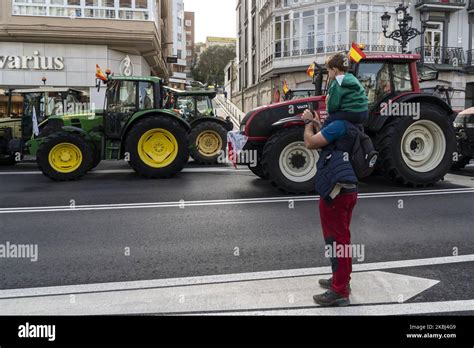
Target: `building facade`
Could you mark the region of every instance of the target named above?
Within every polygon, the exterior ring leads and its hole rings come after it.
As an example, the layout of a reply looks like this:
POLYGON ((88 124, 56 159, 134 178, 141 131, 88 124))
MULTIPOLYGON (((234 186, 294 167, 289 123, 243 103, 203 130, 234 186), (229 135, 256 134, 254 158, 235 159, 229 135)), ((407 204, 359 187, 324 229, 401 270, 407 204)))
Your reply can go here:
POLYGON ((168 32, 167 43, 168 48, 172 49, 168 52, 170 56, 177 58, 177 62, 172 64, 171 65, 171 76, 169 80, 171 86, 175 88, 185 89, 187 78, 186 72, 185 71, 187 66, 186 61, 186 35, 184 25, 185 14, 184 13, 184 0, 171 0, 169 6, 169 21, 172 29, 168 32))
POLYGON ((161 27, 163 23, 162 10, 166 8, 166 2, 161 3, 155 0, 6 0, 0 2, 0 90, 11 88, 28 88, 41 86, 43 77, 47 78, 47 85, 59 87, 69 87, 84 91, 90 98, 91 102, 101 106, 104 92, 98 93, 95 87, 95 68, 98 63, 103 69, 110 68, 115 74, 130 76, 156 75, 165 78, 169 77, 168 69, 162 51, 163 40, 161 27))
MULTIPOLYGON (((370 1, 358 0, 336 1, 314 0, 237 0, 237 27, 238 37, 237 48, 238 90, 232 97, 235 103, 246 111, 260 105, 271 103, 276 89, 281 90, 283 81, 287 81, 291 88, 312 86, 305 72, 308 66, 314 61, 322 64, 329 55, 349 49, 352 42, 365 44, 367 52, 401 52, 400 46, 394 41, 384 37, 381 20, 382 13, 387 12, 392 16, 388 32, 395 30, 397 25, 395 10, 399 3, 385 0, 370 1)), ((421 54, 426 63, 435 66, 440 72, 440 80, 421 87, 429 87, 434 84, 446 84, 458 89, 469 89, 473 80, 471 73, 474 34, 473 23, 474 1, 456 0, 419 0, 411 2, 410 13, 414 18, 412 26, 421 29, 420 10, 427 9, 429 13, 428 27, 423 35, 414 39, 410 43, 409 50, 421 54)), ((461 94, 454 96, 453 106, 463 108, 469 98, 461 94)))
POLYGON ((186 69, 185 71, 189 80, 192 76, 191 72, 195 62, 195 12, 185 12, 185 22, 184 27, 185 25, 186 39, 186 69))

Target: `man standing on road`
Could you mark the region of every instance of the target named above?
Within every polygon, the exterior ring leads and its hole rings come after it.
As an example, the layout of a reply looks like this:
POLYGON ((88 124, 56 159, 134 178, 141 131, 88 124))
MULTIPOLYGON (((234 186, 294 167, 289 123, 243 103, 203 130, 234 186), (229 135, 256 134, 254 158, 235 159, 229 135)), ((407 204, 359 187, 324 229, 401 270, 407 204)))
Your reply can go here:
POLYGON ((350 290, 350 277, 352 270, 352 255, 345 255, 336 257, 336 249, 348 250, 351 242, 350 226, 353 210, 357 201, 358 194, 357 185, 358 181, 348 157, 351 152, 357 133, 354 125, 363 123, 368 116, 368 100, 363 87, 353 74, 348 73, 347 57, 342 54, 336 54, 326 61, 329 78, 331 82, 326 100, 328 116, 322 129, 318 117, 309 110, 304 111, 305 130, 304 134, 305 144, 308 149, 322 149, 317 166, 318 170, 316 178, 316 185, 321 197, 319 207, 321 223, 325 242, 331 252, 332 278, 319 281, 320 286, 328 290, 323 294, 313 296, 314 301, 321 306, 345 306, 350 304, 349 296, 350 290))

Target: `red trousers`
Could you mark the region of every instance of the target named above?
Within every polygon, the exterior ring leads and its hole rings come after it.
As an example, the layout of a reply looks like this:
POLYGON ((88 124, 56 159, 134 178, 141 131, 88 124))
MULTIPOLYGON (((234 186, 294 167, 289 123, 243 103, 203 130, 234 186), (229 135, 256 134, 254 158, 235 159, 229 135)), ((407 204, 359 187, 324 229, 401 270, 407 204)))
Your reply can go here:
MULTIPOLYGON (((345 246, 351 244, 351 239, 350 226, 353 210, 357 201, 358 193, 339 194, 330 204, 321 199, 319 205, 321 224, 326 245, 331 247, 331 251, 334 246, 345 246)), ((348 286, 351 278, 352 266, 352 257, 347 257, 351 255, 343 255, 346 257, 331 257, 332 271, 333 275, 332 286, 332 290, 344 297, 349 298, 348 286)))

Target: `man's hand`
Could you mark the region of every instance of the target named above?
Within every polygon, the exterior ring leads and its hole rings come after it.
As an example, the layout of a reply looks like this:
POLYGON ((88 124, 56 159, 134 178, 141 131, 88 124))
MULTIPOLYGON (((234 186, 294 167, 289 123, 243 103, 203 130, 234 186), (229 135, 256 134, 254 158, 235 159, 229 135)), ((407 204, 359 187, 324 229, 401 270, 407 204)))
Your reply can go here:
POLYGON ((316 134, 317 133, 321 130, 321 124, 319 118, 320 117, 315 117, 314 112, 308 109, 303 113, 302 118, 304 121, 309 120, 307 121, 312 121, 313 128, 316 134))
POLYGON ((312 121, 314 120, 314 116, 313 112, 308 109, 306 109, 303 114, 302 117, 303 120, 305 121, 309 120, 307 121, 312 121))

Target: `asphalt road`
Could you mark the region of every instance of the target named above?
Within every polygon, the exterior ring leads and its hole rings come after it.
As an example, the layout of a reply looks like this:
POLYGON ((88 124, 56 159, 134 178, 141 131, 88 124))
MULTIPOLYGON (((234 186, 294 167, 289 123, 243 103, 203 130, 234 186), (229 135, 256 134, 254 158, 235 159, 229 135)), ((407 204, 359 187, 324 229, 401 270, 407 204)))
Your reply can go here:
MULTIPOLYGON (((15 259, 0 259, 0 289, 11 289, 130 281, 294 269, 329 266, 325 257, 316 199, 308 200, 301 196, 290 197, 277 191, 267 182, 244 170, 236 171, 229 167, 200 167, 190 164, 187 171, 172 179, 164 180, 145 180, 130 171, 125 163, 103 163, 79 182, 55 183, 37 173, 35 164, 27 164, 0 168, 0 243, 37 244, 39 252, 38 262, 15 259), (37 207, 29 212, 20 211, 6 212, 5 208, 20 208, 37 207)), ((361 184, 361 196, 354 212, 352 227, 353 243, 365 245, 364 263, 395 261, 452 256, 455 249, 461 256, 474 254, 473 214, 474 206, 474 192, 463 192, 458 190, 474 187, 474 170, 470 168, 450 176, 434 187, 420 190, 396 186, 381 177, 374 177, 361 184)), ((397 269, 392 272, 440 280, 439 284, 410 301, 448 301, 474 299, 473 262, 397 269)))

